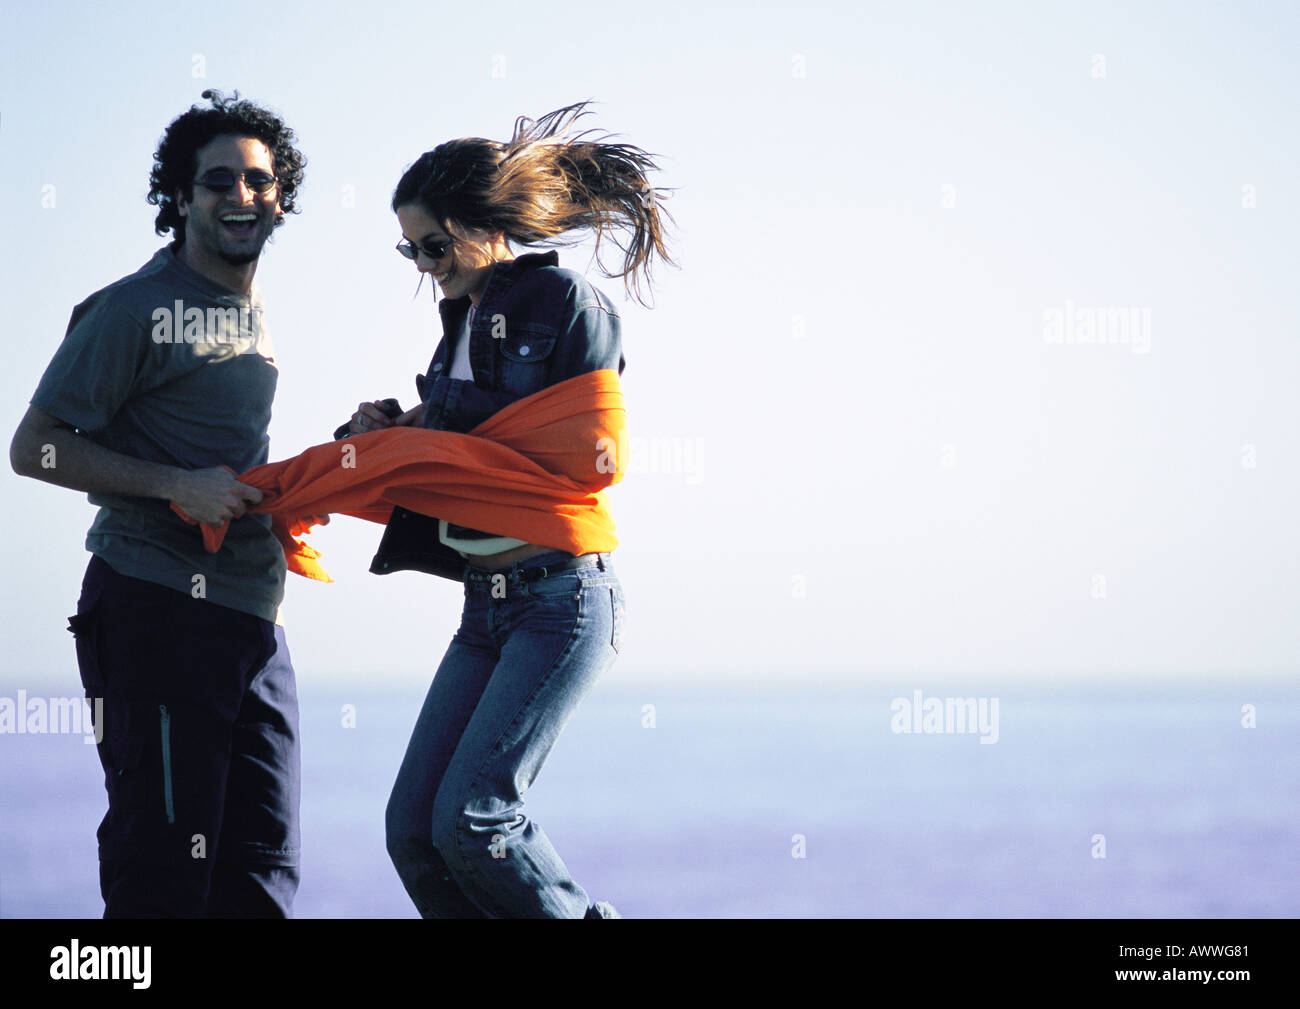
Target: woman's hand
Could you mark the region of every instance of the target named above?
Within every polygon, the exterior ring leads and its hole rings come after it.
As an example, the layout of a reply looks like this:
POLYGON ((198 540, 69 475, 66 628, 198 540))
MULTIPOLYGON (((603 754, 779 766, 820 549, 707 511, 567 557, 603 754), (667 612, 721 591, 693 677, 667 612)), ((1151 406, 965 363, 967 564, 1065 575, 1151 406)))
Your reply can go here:
MULTIPOLYGON (((355 435, 383 429, 393 426, 395 421, 389 417, 386 411, 385 401, 375 401, 359 403, 357 410, 352 417, 348 427, 348 435, 355 435)), ((400 414, 397 419, 398 423, 408 414, 400 414)))
POLYGON ((419 405, 399 415, 393 419, 393 424, 399 426, 420 426, 425 409, 424 403, 420 403, 419 405))

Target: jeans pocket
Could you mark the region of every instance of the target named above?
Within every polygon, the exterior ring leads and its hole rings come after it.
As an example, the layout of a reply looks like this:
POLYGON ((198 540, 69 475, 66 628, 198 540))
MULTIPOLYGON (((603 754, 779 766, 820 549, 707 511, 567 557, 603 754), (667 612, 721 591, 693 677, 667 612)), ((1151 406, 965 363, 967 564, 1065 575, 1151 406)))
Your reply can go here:
POLYGON ((581 572, 575 568, 550 574, 530 584, 527 590, 531 596, 540 600, 576 603, 579 599, 584 586, 581 572))

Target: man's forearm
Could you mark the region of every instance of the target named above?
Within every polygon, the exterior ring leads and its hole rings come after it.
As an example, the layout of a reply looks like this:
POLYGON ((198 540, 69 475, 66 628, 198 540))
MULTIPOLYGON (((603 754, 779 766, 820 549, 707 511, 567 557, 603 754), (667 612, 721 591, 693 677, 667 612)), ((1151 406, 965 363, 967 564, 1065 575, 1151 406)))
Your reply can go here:
POLYGON ((64 426, 33 427, 24 423, 11 444, 10 459, 15 473, 82 492, 173 500, 177 495, 178 480, 185 471, 178 468, 130 457, 106 448, 64 426))
POLYGON ((57 418, 32 405, 11 442, 10 456, 12 468, 19 474, 82 492, 159 499, 171 502, 193 520, 214 525, 242 517, 249 508, 262 500, 262 491, 241 483, 229 469, 219 466, 200 469, 187 469, 149 462, 107 449, 76 432, 57 418))

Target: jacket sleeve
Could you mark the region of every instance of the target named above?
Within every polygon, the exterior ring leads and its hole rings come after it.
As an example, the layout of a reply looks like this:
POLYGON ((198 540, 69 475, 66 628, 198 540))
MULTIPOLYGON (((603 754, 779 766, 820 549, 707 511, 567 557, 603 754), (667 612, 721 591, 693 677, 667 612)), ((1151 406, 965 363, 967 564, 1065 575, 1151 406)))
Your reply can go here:
POLYGON ((604 294, 584 281, 574 285, 567 297, 551 377, 554 383, 596 370, 612 369, 621 375, 625 365, 621 339, 621 320, 614 306, 604 294))

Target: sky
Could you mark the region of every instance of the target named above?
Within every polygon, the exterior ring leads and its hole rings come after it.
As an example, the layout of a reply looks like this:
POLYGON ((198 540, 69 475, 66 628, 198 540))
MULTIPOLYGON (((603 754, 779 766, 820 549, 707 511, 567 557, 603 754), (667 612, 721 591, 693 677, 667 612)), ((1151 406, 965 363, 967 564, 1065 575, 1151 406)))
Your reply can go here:
MULTIPOLYGON (((559 254, 613 297, 622 314, 633 469, 611 493, 621 543, 614 557, 629 605, 620 676, 710 684, 859 682, 903 672, 1054 679, 1294 676, 1300 604, 1296 265, 1300 9, 1284 3, 850 3, 815 6, 563 4, 225 4, 167 11, 137 3, 8 5, 0 19, 0 275, 8 322, 0 425, 11 437, 78 301, 142 265, 161 244, 145 197, 152 153, 166 124, 214 87, 275 108, 296 131, 308 163, 298 214, 279 229, 257 269, 281 375, 270 434, 272 460, 326 440, 363 400, 395 396, 409 407, 437 340, 435 300, 392 246, 402 237, 387 202, 405 166, 442 141, 464 135, 508 139, 516 119, 592 98, 590 124, 658 155, 678 267, 656 271, 653 308, 625 299, 622 282, 599 276, 585 244, 559 254)), ((420 574, 369 575, 381 528, 342 517, 311 537, 335 583, 290 578, 283 614, 298 676, 333 683, 424 677, 460 622, 461 587, 420 574)), ((74 611, 93 511, 82 494, 0 474, 4 686, 76 681, 66 616, 74 611)))

